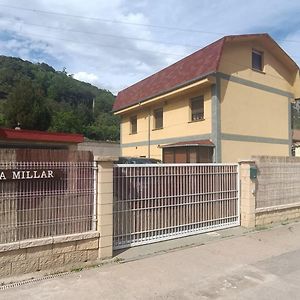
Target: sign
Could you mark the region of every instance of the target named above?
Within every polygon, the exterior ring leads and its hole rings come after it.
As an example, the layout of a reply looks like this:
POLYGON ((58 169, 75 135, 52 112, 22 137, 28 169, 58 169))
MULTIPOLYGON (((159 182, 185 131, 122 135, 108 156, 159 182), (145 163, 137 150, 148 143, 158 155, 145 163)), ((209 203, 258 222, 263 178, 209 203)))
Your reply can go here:
POLYGON ((8 181, 21 180, 37 180, 41 179, 46 180, 57 180, 62 178, 64 174, 65 173, 61 170, 57 169, 41 169, 31 170, 8 169, 4 170, 0 170, 0 182, 3 181, 10 180, 8 181))

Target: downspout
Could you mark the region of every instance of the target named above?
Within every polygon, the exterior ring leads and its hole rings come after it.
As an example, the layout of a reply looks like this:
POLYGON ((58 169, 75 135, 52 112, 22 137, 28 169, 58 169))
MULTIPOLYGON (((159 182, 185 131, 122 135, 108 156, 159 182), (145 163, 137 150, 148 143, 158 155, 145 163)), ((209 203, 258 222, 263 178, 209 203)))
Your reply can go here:
POLYGON ((221 140, 221 114, 220 109, 221 109, 220 105, 221 91, 221 79, 218 73, 215 74, 216 80, 216 81, 212 86, 211 90, 212 100, 212 130, 211 137, 212 141, 215 145, 214 152, 214 163, 218 163, 222 162, 221 140))
POLYGON ((289 144, 289 156, 292 156, 292 152, 293 136, 293 126, 294 116, 292 104, 296 99, 294 99, 290 97, 288 97, 288 126, 289 144))

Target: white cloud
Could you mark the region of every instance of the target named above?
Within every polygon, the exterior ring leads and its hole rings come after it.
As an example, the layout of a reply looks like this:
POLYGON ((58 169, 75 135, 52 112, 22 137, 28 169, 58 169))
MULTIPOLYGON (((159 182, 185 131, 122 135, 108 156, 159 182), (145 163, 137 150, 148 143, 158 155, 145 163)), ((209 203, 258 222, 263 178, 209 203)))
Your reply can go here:
POLYGON ((89 73, 83 71, 73 74, 73 77, 78 80, 85 82, 91 83, 95 85, 96 83, 96 86, 99 82, 99 77, 96 75, 92 73, 89 73))

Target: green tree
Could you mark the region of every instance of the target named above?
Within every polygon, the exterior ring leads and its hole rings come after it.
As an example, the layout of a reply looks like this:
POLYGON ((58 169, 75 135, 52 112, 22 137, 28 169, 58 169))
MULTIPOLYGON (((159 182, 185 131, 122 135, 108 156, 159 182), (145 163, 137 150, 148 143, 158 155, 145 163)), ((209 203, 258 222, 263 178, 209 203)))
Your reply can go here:
POLYGON ((8 57, 0 55, 0 125, 15 127, 19 121, 22 128, 84 133, 86 137, 99 140, 119 140, 119 118, 111 114, 112 107, 115 97, 110 91, 98 88, 90 84, 75 79, 68 75, 65 69, 61 71, 57 71, 50 66, 44 63, 39 63, 35 64, 18 58, 8 57))
POLYGON ((20 123, 22 129, 26 129, 47 130, 49 126, 51 121, 51 117, 49 109, 47 105, 47 100, 44 96, 42 90, 38 87, 33 87, 31 80, 21 80, 16 86, 13 92, 9 95, 5 106, 4 113, 7 125, 10 127, 13 127, 20 123))
POLYGON ((50 129, 50 131, 60 132, 73 133, 81 133, 82 131, 82 124, 80 120, 77 116, 73 111, 59 111, 54 114, 54 115, 52 119, 52 123, 50 129))

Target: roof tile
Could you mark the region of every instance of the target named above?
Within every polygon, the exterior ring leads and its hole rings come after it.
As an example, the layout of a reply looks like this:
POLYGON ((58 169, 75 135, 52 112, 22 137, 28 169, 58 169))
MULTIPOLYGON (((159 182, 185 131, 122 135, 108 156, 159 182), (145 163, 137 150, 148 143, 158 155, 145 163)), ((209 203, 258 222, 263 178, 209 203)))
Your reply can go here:
POLYGON ((223 38, 188 56, 168 67, 133 85, 118 93, 116 100, 114 104, 113 111, 117 111, 143 101, 155 96, 162 94, 184 84, 213 72, 217 71, 219 60, 221 55, 224 38, 223 38))

